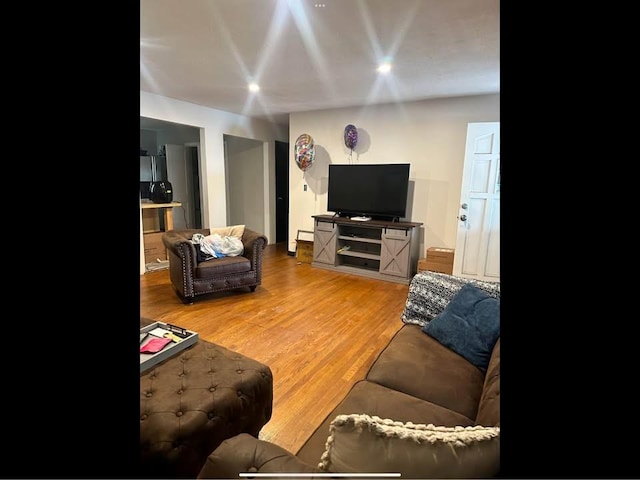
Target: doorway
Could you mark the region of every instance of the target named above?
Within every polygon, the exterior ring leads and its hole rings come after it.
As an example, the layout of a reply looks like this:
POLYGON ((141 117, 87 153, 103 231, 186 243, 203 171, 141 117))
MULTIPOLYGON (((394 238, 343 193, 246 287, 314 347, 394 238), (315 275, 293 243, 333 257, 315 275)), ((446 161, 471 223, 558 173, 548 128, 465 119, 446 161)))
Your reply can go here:
POLYGON ((187 216, 193 220, 188 228, 202 229, 201 190, 199 160, 199 144, 185 144, 186 173, 187 187, 191 194, 190 211, 187 216))
POLYGON ((469 278, 488 281, 500 281, 500 189, 501 185, 500 144, 500 122, 468 123, 465 151, 454 261, 453 274, 469 278))
POLYGON ((289 144, 288 142, 275 141, 275 180, 276 186, 275 190, 276 200, 276 243, 284 243, 288 245, 288 233, 289 201, 289 173, 288 166, 289 144))
POLYGON ((264 142, 225 134, 224 139, 225 169, 227 217, 227 225, 237 225, 242 224, 257 232, 265 232, 265 175, 264 142))

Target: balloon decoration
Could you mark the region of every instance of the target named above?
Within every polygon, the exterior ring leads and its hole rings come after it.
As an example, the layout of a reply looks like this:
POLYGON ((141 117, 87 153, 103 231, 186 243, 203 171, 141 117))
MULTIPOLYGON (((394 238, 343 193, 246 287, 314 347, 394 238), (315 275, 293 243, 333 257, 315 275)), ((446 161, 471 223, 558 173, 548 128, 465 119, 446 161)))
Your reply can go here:
POLYGON ((353 150, 357 144, 358 139, 358 135, 356 127, 352 124, 348 124, 344 130, 344 138, 345 144, 349 149, 353 150))
POLYGON ((315 153, 314 140, 310 135, 305 133, 300 135, 295 142, 295 160, 298 167, 304 172, 311 166, 315 158, 315 153))
POLYGON ((344 130, 344 141, 346 146, 350 149, 350 153, 349 158, 351 161, 353 150, 357 144, 358 138, 358 134, 357 129, 353 124, 348 124, 344 130))

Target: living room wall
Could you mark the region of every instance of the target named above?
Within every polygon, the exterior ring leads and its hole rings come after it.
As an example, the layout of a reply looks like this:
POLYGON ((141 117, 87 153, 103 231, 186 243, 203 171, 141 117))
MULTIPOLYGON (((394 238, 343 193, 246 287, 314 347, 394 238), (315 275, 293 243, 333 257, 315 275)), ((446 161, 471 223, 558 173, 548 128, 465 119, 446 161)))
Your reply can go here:
MULTIPOLYGON (((413 102, 291 113, 289 127, 209 108, 140 91, 140 116, 200 127, 201 160, 203 164, 203 221, 205 227, 226 224, 227 211, 225 190, 224 141, 225 134, 268 142, 268 163, 269 177, 265 182, 265 225, 268 238, 275 239, 274 170, 275 140, 289 142, 289 252, 294 253, 297 230, 313 230, 312 215, 326 213, 326 200, 328 163, 349 163, 349 152, 343 140, 344 126, 354 124, 358 129, 358 142, 351 158, 351 163, 411 163, 410 181, 413 194, 409 220, 424 223, 420 247, 421 255, 430 246, 455 247, 467 123, 500 121, 500 94, 436 99, 413 102), (309 133, 314 139, 317 151, 314 163, 305 173, 298 169, 294 160, 295 141, 301 133, 309 133)), ((140 271, 144 272, 144 259, 142 255, 140 271)))
POLYGON ((240 188, 228 187, 227 194, 228 201, 227 206, 227 217, 229 225, 244 224, 249 228, 258 232, 266 232, 264 211, 255 207, 263 204, 265 179, 268 175, 264 173, 263 150, 263 142, 225 135, 225 140, 227 144, 227 174, 229 181, 229 185, 240 186, 240 188))
MULTIPOLYGON (((203 227, 207 227, 226 225, 227 212, 226 199, 224 159, 224 134, 267 142, 267 160, 269 172, 275 172, 275 141, 288 142, 288 130, 286 125, 278 125, 267 121, 222 111, 145 92, 140 91, 140 116, 193 126, 200 128, 200 144, 201 166, 203 227)), ((265 184, 264 201, 266 234, 268 238, 275 238, 275 177, 271 174, 265 184)), ((141 273, 144 273, 144 255, 141 253, 141 273)), ((142 226, 140 232, 140 241, 142 245, 142 226)))
POLYGON ((327 208, 328 163, 410 163, 410 191, 413 190, 413 200, 409 207, 410 217, 405 220, 423 223, 420 251, 424 257, 426 249, 433 246, 455 248, 467 125, 472 122, 489 122, 500 121, 500 94, 447 98, 403 103, 344 108, 291 114, 289 129, 290 159, 289 192, 290 197, 288 251, 294 253, 297 230, 314 230, 312 215, 329 213, 327 208), (296 138, 305 132, 313 137, 316 151, 314 163, 304 172, 298 168, 294 160, 296 138), (358 128, 358 142, 350 158, 350 151, 344 144, 344 129, 350 123, 358 128))

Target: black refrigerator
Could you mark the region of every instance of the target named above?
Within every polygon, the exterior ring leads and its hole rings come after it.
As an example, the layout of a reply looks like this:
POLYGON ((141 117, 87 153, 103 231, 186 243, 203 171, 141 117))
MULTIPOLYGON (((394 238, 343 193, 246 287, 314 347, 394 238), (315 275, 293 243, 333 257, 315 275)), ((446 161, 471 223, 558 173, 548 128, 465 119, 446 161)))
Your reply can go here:
POLYGON ((163 181, 168 181, 167 174, 167 160, 165 155, 148 155, 146 156, 140 156, 140 189, 141 199, 150 199, 150 187, 152 182, 163 181))

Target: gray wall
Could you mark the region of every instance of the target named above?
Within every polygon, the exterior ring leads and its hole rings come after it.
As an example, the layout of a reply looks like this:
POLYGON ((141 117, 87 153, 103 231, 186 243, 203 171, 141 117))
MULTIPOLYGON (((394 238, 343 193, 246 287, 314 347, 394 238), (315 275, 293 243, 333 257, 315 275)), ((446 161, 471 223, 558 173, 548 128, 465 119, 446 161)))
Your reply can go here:
POLYGON ((229 225, 243 224, 256 232, 265 232, 264 211, 264 191, 263 142, 233 136, 225 135, 227 161, 226 165, 228 181, 227 195, 228 221, 229 225))

